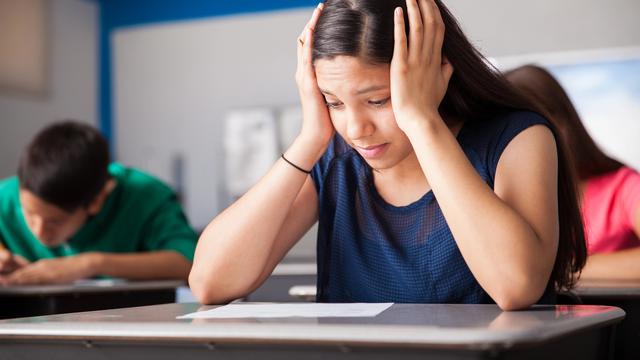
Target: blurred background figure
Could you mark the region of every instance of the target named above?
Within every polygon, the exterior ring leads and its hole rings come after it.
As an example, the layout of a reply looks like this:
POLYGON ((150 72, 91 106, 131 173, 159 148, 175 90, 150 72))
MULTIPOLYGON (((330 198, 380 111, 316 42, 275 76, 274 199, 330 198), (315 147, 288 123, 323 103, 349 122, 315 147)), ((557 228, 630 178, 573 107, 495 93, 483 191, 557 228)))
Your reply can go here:
POLYGON ((582 279, 640 279, 640 174, 632 168, 610 157, 602 151, 588 133, 570 99, 558 81, 546 70, 538 66, 526 65, 507 72, 506 76, 514 85, 536 101, 545 109, 565 142, 575 172, 579 180, 577 186, 581 195, 582 212, 590 255, 587 264, 582 273, 582 279))

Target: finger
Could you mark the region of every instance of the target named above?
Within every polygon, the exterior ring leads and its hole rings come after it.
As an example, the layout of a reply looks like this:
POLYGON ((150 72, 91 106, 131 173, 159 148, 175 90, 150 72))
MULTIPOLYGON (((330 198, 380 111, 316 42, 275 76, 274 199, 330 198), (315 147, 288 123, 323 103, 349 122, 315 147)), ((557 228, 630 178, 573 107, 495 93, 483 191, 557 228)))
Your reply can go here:
POLYGON ((403 11, 401 7, 397 7, 394 11, 394 49, 393 58, 392 62, 398 60, 402 62, 402 63, 406 62, 407 56, 407 40, 405 30, 405 23, 404 18, 403 11))
POLYGON ((440 9, 435 1, 431 0, 431 5, 433 8, 433 14, 435 19, 436 25, 436 29, 434 41, 434 48, 436 51, 436 60, 440 62, 442 58, 442 46, 444 43, 444 35, 447 30, 444 24, 444 20, 442 20, 442 13, 440 13, 440 9))
POLYGON ((312 15, 308 22, 305 25, 302 31, 297 38, 297 49, 298 61, 299 69, 302 64, 301 59, 302 61, 303 49, 305 40, 307 29, 309 29, 313 21, 316 16, 316 13, 318 13, 318 8, 316 7, 313 11, 312 15))
POLYGON ((315 72, 313 68, 312 57, 312 51, 313 37, 314 33, 311 29, 307 29, 305 39, 305 43, 303 49, 303 65, 306 75, 313 77, 315 76, 315 72))
POLYGON ((410 60, 418 60, 422 53, 423 39, 423 25, 420 10, 418 6, 417 0, 406 0, 408 18, 409 20, 409 38, 408 55, 410 60))
POLYGON ((431 61, 434 51, 433 46, 434 48, 435 26, 435 20, 433 15, 432 0, 420 0, 421 14, 424 25, 423 36, 423 54, 426 58, 427 61, 431 61))
POLYGON ((307 35, 309 29, 314 30, 316 25, 322 9, 324 8, 324 4, 320 3, 314 10, 310 19, 297 39, 297 54, 298 64, 297 64, 299 71, 305 67, 304 61, 305 51, 305 46, 307 35))
POLYGON ((0 249, 0 262, 7 261, 11 259, 11 255, 13 254, 7 250, 2 249, 1 251, 0 249))
POLYGON ((15 262, 19 267, 23 267, 30 264, 30 261, 23 257, 19 255, 14 255, 15 262))
POLYGON ((313 31, 315 31, 315 28, 322 10, 324 9, 324 5, 323 3, 319 3, 317 7, 315 8, 310 21, 309 20, 308 27, 313 31))
POLYGON ((15 267, 15 262, 13 261, 13 257, 12 255, 9 251, 5 250, 0 250, 0 273, 7 273, 13 271, 15 267))
POLYGON ((304 44, 304 37, 307 30, 308 29, 312 29, 310 30, 314 31, 319 17, 322 9, 324 8, 324 6, 321 2, 313 11, 311 17, 307 23, 305 25, 301 33, 298 37, 298 44, 301 46, 305 45, 304 44))
POLYGON ((425 55, 430 59, 432 59, 434 64, 441 64, 441 56, 445 30, 444 23, 439 9, 434 0, 421 0, 422 9, 425 9, 424 13, 425 29, 425 55))

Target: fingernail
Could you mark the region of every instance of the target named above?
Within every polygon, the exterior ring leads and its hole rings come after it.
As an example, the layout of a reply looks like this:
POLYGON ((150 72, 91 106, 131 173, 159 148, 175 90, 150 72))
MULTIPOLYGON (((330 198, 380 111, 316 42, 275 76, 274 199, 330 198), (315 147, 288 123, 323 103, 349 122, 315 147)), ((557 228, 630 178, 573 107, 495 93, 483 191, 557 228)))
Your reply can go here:
POLYGON ((397 7, 395 10, 395 15, 397 16, 401 16, 402 14, 402 9, 401 7, 397 7))

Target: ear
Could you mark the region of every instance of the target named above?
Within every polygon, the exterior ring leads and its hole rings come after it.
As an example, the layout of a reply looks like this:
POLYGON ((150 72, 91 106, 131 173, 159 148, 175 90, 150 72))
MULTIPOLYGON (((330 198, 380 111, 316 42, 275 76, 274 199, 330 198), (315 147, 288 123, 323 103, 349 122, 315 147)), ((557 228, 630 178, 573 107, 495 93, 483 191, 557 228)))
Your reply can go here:
POLYGON ((101 210, 106 200, 109 195, 116 187, 117 183, 115 179, 109 179, 105 184, 103 188, 100 192, 90 204, 87 208, 87 212, 92 216, 97 215, 101 210))

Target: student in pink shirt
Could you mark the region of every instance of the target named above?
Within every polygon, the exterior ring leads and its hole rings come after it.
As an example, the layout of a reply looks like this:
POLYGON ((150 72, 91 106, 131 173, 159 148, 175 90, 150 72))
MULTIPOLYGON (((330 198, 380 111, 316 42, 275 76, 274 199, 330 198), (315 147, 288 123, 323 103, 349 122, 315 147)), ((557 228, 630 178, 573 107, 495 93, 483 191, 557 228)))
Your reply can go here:
POLYGON ((569 148, 568 153, 579 182, 578 187, 582 200, 582 213, 588 245, 589 257, 581 276, 584 279, 640 279, 640 174, 635 170, 609 157, 601 151, 587 132, 569 98, 561 86, 548 71, 536 66, 528 65, 512 70, 505 74, 510 81, 546 109, 550 119, 557 127, 569 148))

